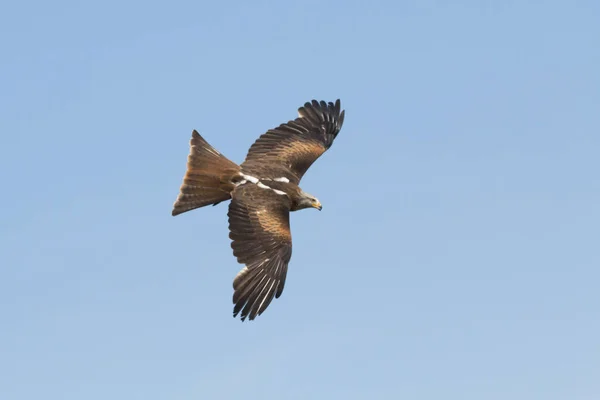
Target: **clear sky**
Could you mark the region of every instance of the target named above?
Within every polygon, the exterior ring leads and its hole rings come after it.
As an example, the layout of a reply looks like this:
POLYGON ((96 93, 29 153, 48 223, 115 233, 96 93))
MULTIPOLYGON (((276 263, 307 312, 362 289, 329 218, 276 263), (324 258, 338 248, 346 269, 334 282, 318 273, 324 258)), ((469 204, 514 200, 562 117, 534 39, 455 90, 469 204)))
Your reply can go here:
POLYGON ((0 400, 225 399, 598 400, 600 393, 600 3, 596 1, 262 1, 83 2, 7 1, 0 9, 0 205, 0 400), (191 130, 195 129, 230 159, 240 163, 252 142, 266 130, 295 117, 297 108, 310 99, 342 99, 346 122, 332 149, 316 162, 300 183, 323 202, 323 211, 307 210, 292 214, 293 254, 285 290, 256 321, 243 323, 232 317, 232 279, 240 269, 229 246, 226 203, 174 217, 170 213, 183 175, 191 130))

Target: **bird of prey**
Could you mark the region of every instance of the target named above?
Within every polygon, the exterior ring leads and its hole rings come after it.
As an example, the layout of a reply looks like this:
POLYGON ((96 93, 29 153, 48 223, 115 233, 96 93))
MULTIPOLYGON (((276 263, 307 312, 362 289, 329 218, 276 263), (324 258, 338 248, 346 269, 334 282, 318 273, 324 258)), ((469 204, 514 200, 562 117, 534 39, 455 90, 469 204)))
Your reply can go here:
POLYGON ((279 298, 283 291, 292 250, 289 212, 309 208, 323 209, 317 198, 303 191, 299 186, 300 180, 308 169, 332 144, 342 127, 344 116, 339 99, 335 103, 313 100, 298 109, 298 117, 264 133, 251 146, 243 163, 239 165, 231 161, 216 150, 194 130, 192 134, 186 172, 172 211, 173 216, 198 208, 219 203, 231 199, 228 212, 231 247, 238 262, 245 265, 233 280, 234 319, 241 313, 240 320, 253 320, 264 312, 274 298, 279 298))

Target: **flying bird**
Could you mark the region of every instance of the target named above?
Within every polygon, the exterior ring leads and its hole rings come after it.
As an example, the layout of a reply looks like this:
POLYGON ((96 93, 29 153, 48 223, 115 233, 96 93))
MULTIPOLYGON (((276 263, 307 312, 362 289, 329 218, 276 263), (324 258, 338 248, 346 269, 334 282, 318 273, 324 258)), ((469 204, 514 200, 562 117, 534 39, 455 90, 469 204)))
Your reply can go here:
POLYGON ((231 245, 235 258, 244 266, 233 280, 233 316, 253 320, 264 312, 274 298, 279 298, 283 292, 289 263, 292 253, 292 242, 289 217, 289 212, 309 208, 322 209, 322 205, 316 197, 305 192, 299 186, 300 181, 310 166, 329 149, 340 131, 344 120, 344 111, 340 110, 339 98, 335 103, 313 100, 298 109, 298 117, 264 133, 251 146, 243 163, 238 165, 213 148, 195 129, 192 134, 186 172, 172 211, 173 216, 208 205, 215 205, 230 199, 228 214, 231 245))

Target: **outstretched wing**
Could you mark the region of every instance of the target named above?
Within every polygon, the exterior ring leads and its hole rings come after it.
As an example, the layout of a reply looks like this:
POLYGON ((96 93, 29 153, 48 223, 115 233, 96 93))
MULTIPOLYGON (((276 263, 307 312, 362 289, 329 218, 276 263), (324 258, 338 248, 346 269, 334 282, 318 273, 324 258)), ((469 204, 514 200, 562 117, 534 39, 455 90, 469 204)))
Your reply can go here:
POLYGON ((341 129, 344 118, 344 111, 340 111, 340 102, 338 98, 335 103, 312 100, 298 109, 299 117, 268 131, 257 139, 255 143, 251 146, 245 160, 241 165, 243 170, 250 175, 264 177, 285 177, 295 184, 299 184, 302 177, 308 169, 332 144, 341 129))
POLYGON ((261 188, 256 185, 248 183, 237 187, 232 195, 232 201, 229 207, 229 226, 233 252, 240 263, 245 264, 244 268, 238 273, 233 282, 234 292, 233 298, 234 306, 234 318, 241 312, 242 322, 247 317, 252 320, 266 309, 274 297, 278 298, 283 292, 287 272, 287 268, 292 252, 292 245, 289 221, 290 202, 288 196, 278 194, 271 190, 261 188))

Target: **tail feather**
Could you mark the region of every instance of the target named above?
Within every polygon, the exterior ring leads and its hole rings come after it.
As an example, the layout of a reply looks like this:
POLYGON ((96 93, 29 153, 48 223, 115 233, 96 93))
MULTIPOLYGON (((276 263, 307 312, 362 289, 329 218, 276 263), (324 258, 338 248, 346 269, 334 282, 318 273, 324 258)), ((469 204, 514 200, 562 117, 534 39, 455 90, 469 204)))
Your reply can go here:
POLYGON ((240 170, 239 166, 225 157, 214 148, 194 130, 190 144, 190 152, 187 163, 187 168, 178 197, 174 204, 172 214, 174 216, 194 209, 213 204, 213 205, 231 198, 230 194, 234 187, 234 181, 240 170))

